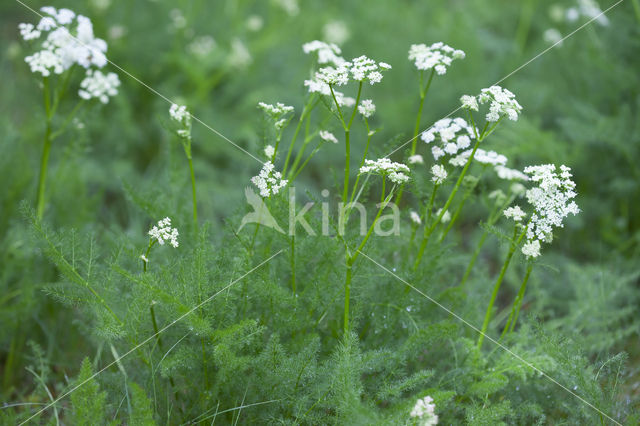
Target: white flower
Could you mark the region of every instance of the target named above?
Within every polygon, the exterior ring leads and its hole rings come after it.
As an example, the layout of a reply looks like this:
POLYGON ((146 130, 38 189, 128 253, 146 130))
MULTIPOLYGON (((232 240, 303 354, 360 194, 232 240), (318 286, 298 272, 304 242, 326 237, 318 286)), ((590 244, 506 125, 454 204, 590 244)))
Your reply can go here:
POLYGON ((257 187, 260 192, 260 195, 265 198, 279 193, 280 189, 287 185, 288 181, 282 179, 282 176, 280 172, 274 172, 274 167, 273 162, 269 161, 264 164, 262 169, 258 175, 251 178, 251 182, 257 187))
POLYGON ((294 111, 294 107, 285 105, 281 103, 276 103, 276 105, 268 104, 263 102, 259 102, 258 106, 270 116, 276 119, 283 115, 294 111))
POLYGON ((274 156, 275 152, 275 148, 271 145, 267 145, 264 149, 264 153, 267 158, 271 158, 274 156))
POLYGON ((350 32, 345 22, 341 21, 329 21, 324 25, 322 30, 324 39, 332 43, 340 45, 342 44, 350 38, 350 32))
POLYGON ((143 253, 141 256, 140 254, 140 259, 143 260, 144 263, 148 263, 148 259, 143 253))
POLYGON ((349 81, 349 69, 350 63, 345 62, 335 67, 332 66, 320 68, 315 75, 316 79, 326 84, 331 85, 339 86, 346 85, 349 81))
POLYGON ((118 92, 117 88, 120 86, 118 75, 112 72, 105 75, 101 71, 89 69, 86 74, 80 85, 81 88, 78 93, 81 98, 88 100, 95 98, 99 99, 104 104, 108 104, 109 98, 115 96, 118 92))
POLYGON ((526 214, 520 207, 516 205, 516 206, 505 209, 503 213, 505 217, 513 219, 516 222, 521 222, 522 220, 526 215, 526 214))
POLYGON ((525 174, 518 170, 508 168, 502 165, 495 165, 494 170, 497 174, 499 178, 507 180, 521 180, 526 181, 530 178, 525 174))
POLYGON ((418 225, 421 225, 422 221, 419 214, 416 212, 412 210, 410 212, 410 217, 411 221, 418 225))
POLYGON ((369 118, 370 117, 375 113, 376 109, 376 107, 372 100, 368 99, 366 99, 361 101, 360 105, 358 107, 358 112, 364 116, 365 118, 369 118))
MULTIPOLYGON (((474 160, 482 164, 493 165, 502 165, 506 164, 508 160, 505 155, 499 154, 494 151, 486 151, 478 147, 474 156, 474 160)), ((455 166, 459 167, 463 167, 468 160, 473 150, 470 149, 463 152, 450 160, 449 163, 455 166)))
POLYGON ((186 107, 187 106, 180 106, 176 104, 172 104, 169 111, 171 118, 175 121, 186 127, 190 125, 191 116, 186 107))
POLYGON ((439 185, 443 183, 447 177, 447 173, 445 168, 441 165, 437 164, 433 166, 432 166, 431 170, 433 177, 432 175, 432 180, 435 184, 439 185))
POLYGON ((26 57, 25 60, 29 65, 31 69, 31 72, 35 73, 39 72, 45 77, 50 75, 52 70, 56 74, 60 74, 65 71, 60 57, 49 50, 43 50, 26 57))
POLYGON ((531 181, 538 183, 538 186, 530 189, 525 193, 528 201, 534 208, 535 213, 533 213, 527 231, 527 237, 529 241, 536 239, 542 242, 551 242, 553 237, 552 230, 556 227, 563 227, 563 219, 570 214, 576 215, 580 211, 576 203, 572 200, 577 195, 575 191, 575 184, 571 179, 570 168, 564 165, 560 166, 560 174, 555 173, 556 167, 551 164, 532 166, 525 168, 524 172, 531 176, 531 181))
POLYGON ((323 130, 322 129, 319 133, 320 138, 324 140, 324 141, 331 142, 337 144, 338 142, 337 138, 331 132, 323 130))
POLYGON ((179 245, 177 238, 179 234, 177 229, 171 227, 171 219, 167 217, 158 222, 148 233, 152 239, 155 239, 162 246, 167 240, 176 249, 179 245))
POLYGON ((306 43, 302 46, 305 54, 313 53, 317 53, 318 63, 321 64, 331 64, 338 66, 346 62, 341 56, 341 50, 335 43, 326 43, 315 39, 314 41, 306 43))
POLYGON ((39 38, 41 35, 41 31, 35 29, 34 25, 29 23, 20 23, 18 27, 21 35, 24 40, 31 40, 39 38))
POLYGON ((408 158, 408 162, 411 164, 423 164, 424 162, 423 158, 421 155, 417 154, 415 155, 413 155, 408 158))
POLYGON ((376 160, 365 160, 365 165, 359 169, 359 173, 363 174, 367 173, 378 174, 389 178, 389 180, 396 184, 401 184, 406 182, 410 179, 408 175, 410 171, 408 167, 401 163, 393 162, 387 158, 383 158, 376 160))
POLYGON ((411 417, 420 419, 420 425, 425 426, 432 426, 437 425, 438 421, 438 417, 435 413, 435 405, 432 398, 429 395, 423 398, 418 400, 414 406, 410 414, 411 417))
MULTIPOLYGON (((442 224, 449 222, 451 218, 451 216, 448 210, 446 210, 442 216, 441 221, 442 224)), ((440 215, 442 212, 442 208, 440 208, 436 213, 436 217, 440 216, 440 215)))
POLYGON ((445 154, 454 155, 460 150, 469 147, 471 143, 471 139, 475 138, 474 132, 464 119, 460 118, 450 119, 452 118, 445 118, 438 121, 432 126, 421 134, 421 139, 428 144, 437 140, 437 145, 432 146, 432 153, 436 161, 445 154))
POLYGON ((354 80, 360 82, 367 80, 372 85, 381 81, 383 76, 381 72, 390 68, 390 65, 383 63, 377 63, 373 60, 363 55, 354 59, 350 62, 346 62, 335 63, 335 67, 331 66, 320 68, 315 75, 316 80, 318 80, 329 85, 336 86, 346 85, 349 81, 350 77, 354 80))
POLYGON ((541 246, 539 240, 530 240, 532 241, 527 241, 523 246, 521 250, 524 255, 528 257, 538 257, 540 254, 540 250, 541 246))
POLYGON ((479 108, 477 100, 475 96, 465 95, 464 95, 460 98, 461 104, 462 102, 462 107, 477 111, 478 111, 479 108))
POLYGON ((60 74, 76 64, 88 69, 92 67, 102 68, 108 62, 106 57, 107 45, 105 41, 94 36, 92 23, 89 18, 79 15, 68 9, 57 10, 52 7, 43 7, 42 12, 50 16, 44 16, 35 27, 31 24, 19 24, 21 36, 26 40, 36 40, 46 33, 46 37, 39 45, 40 50, 26 57, 25 61, 30 65, 32 72, 38 72, 48 77, 51 73, 60 74))
POLYGON ((461 50, 456 50, 441 42, 437 42, 429 46, 422 44, 415 44, 411 45, 408 58, 413 61, 418 70, 429 70, 433 68, 438 75, 446 74, 448 65, 449 67, 454 59, 464 59, 465 53, 461 50))
POLYGON ((498 86, 490 86, 492 87, 482 89, 480 94, 477 98, 469 95, 465 95, 460 98, 464 108, 465 107, 477 110, 471 106, 477 107, 478 103, 483 104, 490 102, 489 111, 485 117, 488 122, 497 122, 501 117, 506 116, 511 120, 516 121, 522 109, 521 105, 517 101, 514 94, 508 90, 498 86))

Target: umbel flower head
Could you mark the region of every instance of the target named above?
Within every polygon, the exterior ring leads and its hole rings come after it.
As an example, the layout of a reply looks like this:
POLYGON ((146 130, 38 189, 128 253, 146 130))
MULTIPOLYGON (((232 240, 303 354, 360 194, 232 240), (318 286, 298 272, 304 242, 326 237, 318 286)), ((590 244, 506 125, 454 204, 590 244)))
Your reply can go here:
POLYGON ((438 421, 438 417, 435 413, 435 405, 433 402, 433 397, 427 396, 423 398, 418 400, 411 411, 410 416, 419 420, 419 424, 423 426, 432 426, 437 425, 438 421))
POLYGON ((460 100, 463 108, 476 111, 479 111, 479 105, 490 103, 489 110, 485 117, 487 122, 497 122, 501 117, 506 116, 513 121, 517 120, 522 107, 517 101, 514 94, 508 90, 498 86, 490 86, 492 87, 482 89, 481 93, 477 97, 468 95, 463 95, 460 100))
POLYGON ((251 182, 257 187, 262 197, 266 198, 279 193, 280 190, 287 185, 288 181, 283 179, 281 173, 274 170, 274 165, 270 160, 264 164, 262 169, 258 175, 251 178, 251 182))
POLYGON ((117 88, 121 85, 117 75, 112 72, 105 75, 101 71, 88 69, 85 77, 80 84, 79 96, 85 100, 89 100, 93 98, 98 98, 102 104, 107 104, 110 96, 115 96, 118 92, 117 88))
POLYGON ((305 43, 302 47, 305 54, 315 53, 317 56, 317 60, 318 64, 327 64, 340 65, 345 62, 345 59, 341 57, 341 50, 335 43, 327 43, 315 40, 311 42, 305 43))
POLYGON ((359 82, 369 81, 371 85, 378 83, 382 80, 383 76, 382 72, 391 69, 391 65, 383 62, 375 63, 377 62, 363 55, 354 59, 350 62, 343 62, 335 66, 330 66, 321 68, 315 73, 315 80, 329 85, 336 86, 342 86, 347 84, 352 79, 359 82))
POLYGON ((169 112, 171 119, 177 123, 180 127, 176 132, 179 137, 186 139, 190 139, 191 135, 191 115, 185 106, 180 106, 176 104, 172 104, 170 108, 169 112))
POLYGON ((530 257, 537 257, 540 253, 540 242, 551 243, 553 238, 553 229, 557 227, 563 227, 563 219, 570 214, 576 215, 580 211, 577 205, 572 199, 576 197, 575 184, 571 178, 570 168, 564 165, 560 166, 560 173, 556 173, 556 166, 551 164, 526 167, 524 171, 538 186, 527 190, 526 195, 527 201, 534 207, 526 232, 527 241, 524 245, 522 250, 524 254, 530 257))
POLYGON ((168 216, 158 222, 148 233, 152 239, 157 241, 160 245, 164 245, 168 241, 170 245, 176 248, 179 246, 178 240, 177 239, 179 234, 177 229, 171 227, 171 220, 168 216))
MULTIPOLYGON (((478 147, 474 155, 474 160, 481 164, 497 166, 500 165, 504 166, 508 161, 507 157, 494 151, 486 151, 478 147)), ((469 149, 450 159, 449 163, 455 166, 459 167, 463 167, 468 160, 473 150, 469 149)))
POLYGON ((410 171, 408 167, 401 163, 393 162, 387 158, 383 158, 376 160, 365 160, 365 165, 360 168, 359 173, 364 174, 368 173, 381 175, 388 178, 392 182, 396 184, 401 184, 406 182, 410 179, 408 175, 410 171))
POLYGON ((25 41, 38 42, 39 50, 25 58, 33 73, 38 73, 45 77, 55 74, 61 74, 76 64, 86 69, 86 76, 79 94, 84 99, 98 98, 102 103, 108 103, 108 96, 114 96, 120 83, 116 74, 111 73, 104 75, 93 71, 105 66, 108 61, 105 54, 107 50, 107 43, 103 40, 94 36, 91 20, 83 15, 77 15, 69 9, 58 9, 51 7, 44 7, 40 9, 44 15, 36 26, 27 22, 19 24, 20 34, 25 41))
POLYGON ((461 150, 467 149, 471 144, 471 139, 475 138, 474 132, 464 119, 460 118, 450 119, 452 118, 445 118, 438 121, 432 126, 421 134, 421 139, 428 144, 435 141, 432 147, 432 155, 436 161, 444 155, 453 155, 457 153, 461 150))
POLYGON ((441 42, 437 42, 429 46, 422 44, 415 44, 411 45, 408 58, 413 61, 418 70, 429 70, 434 69, 438 75, 442 75, 446 73, 447 69, 455 59, 464 59, 465 53, 461 50, 455 49, 441 42))

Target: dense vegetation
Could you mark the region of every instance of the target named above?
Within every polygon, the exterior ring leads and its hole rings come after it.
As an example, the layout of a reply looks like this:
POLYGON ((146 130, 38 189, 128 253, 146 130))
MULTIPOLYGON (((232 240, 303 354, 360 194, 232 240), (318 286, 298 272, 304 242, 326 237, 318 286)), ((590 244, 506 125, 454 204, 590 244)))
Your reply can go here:
POLYGON ((603 16, 591 1, 445 2, 240 1, 232 0, 10 2, 0 4, 3 88, 1 92, 0 193, 0 419, 3 423, 84 424, 479 424, 638 424, 640 420, 640 166, 640 6, 637 0, 622 1, 603 16), (95 34, 109 45, 103 64, 100 43, 48 76, 33 67, 45 60, 33 57, 50 29, 18 25, 39 23, 49 4, 89 17, 95 34), (442 70, 419 59, 439 41, 460 50, 442 70), (538 186, 553 195, 562 226, 534 233, 551 199, 531 191, 538 186), (361 202, 367 222, 361 230, 359 209, 340 210, 348 201, 361 202), (248 219, 263 206, 269 209, 260 226, 248 219), (497 82, 511 92, 493 92, 470 99, 497 82), (447 130, 468 137, 448 148, 447 130), (333 54, 351 61, 347 69, 335 57, 327 62, 319 54, 333 54), (502 108, 494 118, 487 112, 494 100, 502 108), (465 119, 463 126, 440 121, 444 117, 465 119), (301 222, 294 219, 309 203, 313 203, 301 222), (316 39, 341 46, 305 45, 316 39), (558 166, 555 170, 527 167, 546 164, 558 166))

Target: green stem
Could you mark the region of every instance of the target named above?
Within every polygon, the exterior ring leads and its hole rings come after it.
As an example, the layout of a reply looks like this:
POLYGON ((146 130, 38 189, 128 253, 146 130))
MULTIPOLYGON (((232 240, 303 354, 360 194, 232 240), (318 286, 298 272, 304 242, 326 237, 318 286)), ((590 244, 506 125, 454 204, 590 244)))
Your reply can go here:
MULTIPOLYGON (((368 122, 367 118, 365 116, 364 120, 366 128, 367 134, 367 139, 364 152, 358 169, 359 171, 363 167, 367 156, 372 136, 368 122)), ((351 196, 349 200, 349 205, 353 202, 358 186, 360 178, 359 172, 356 177, 356 181, 355 181, 351 196)), ((347 213, 347 221, 349 216, 347 213)))
POLYGON ((635 15, 639 23, 640 23, 640 4, 639 0, 632 0, 632 2, 634 9, 635 15))
POLYGON ((460 287, 463 287, 467 280, 479 255, 488 235, 488 231, 485 229, 472 256, 470 261, 466 269, 463 277, 460 283, 460 287))
POLYGON ((187 158, 189 165, 191 182, 192 192, 193 216, 194 229, 197 230, 198 226, 197 202, 196 189, 195 178, 192 158, 190 154, 187 158))
POLYGON ((512 310, 502 333, 501 339, 508 333, 512 332, 515 326, 520 310, 528 281, 533 267, 533 263, 529 263, 519 291, 512 307, 512 310))
POLYGON ((343 203, 347 203, 348 194, 349 188, 350 162, 350 130, 345 130, 345 168, 344 179, 343 198, 342 196, 343 203))
POLYGON ((350 263, 348 253, 347 255, 346 275, 345 280, 345 290, 344 313, 344 320, 343 331, 345 336, 349 330, 349 312, 350 290, 352 278, 352 264, 350 263))
POLYGON ((303 123, 307 116, 314 107, 315 105, 315 98, 313 93, 310 97, 301 114, 296 127, 291 141, 289 147, 285 161, 282 174, 284 176, 286 176, 286 173, 294 146, 300 131, 303 123))
MULTIPOLYGON (((302 165, 298 168, 292 167, 291 169, 291 173, 292 175, 291 180, 295 180, 297 177, 299 175, 309 162, 319 150, 322 145, 323 145, 323 141, 321 141, 306 159, 302 165)), ((295 163, 294 166, 296 165, 295 163)))
POLYGON ((296 277, 295 256, 295 235, 291 235, 291 269, 292 273, 291 278, 291 284, 294 297, 296 296, 296 277))
POLYGON ((345 255, 346 259, 345 295, 344 310, 344 333, 346 334, 349 330, 349 309, 350 289, 352 277, 352 267, 361 251, 363 249, 371 235, 380 216, 383 210, 391 199, 392 198, 395 187, 392 188, 388 196, 385 199, 385 185, 386 179, 383 177, 383 182, 381 203, 375 218, 368 231, 365 237, 352 255, 347 250, 345 255))
POLYGON ((425 231, 418 255, 414 264, 413 269, 416 270, 421 261, 423 255, 428 242, 431 235, 447 210, 460 187, 470 165, 473 160, 482 138, 478 138, 468 159, 454 187, 440 213, 434 222, 429 226, 425 226, 425 231))
POLYGON ((52 113, 50 99, 50 90, 48 77, 43 77, 43 97, 46 119, 46 123, 45 132, 43 140, 43 149, 41 159, 39 180, 37 190, 37 205, 36 210, 38 219, 41 220, 44 212, 44 206, 46 175, 52 139, 51 138, 51 129, 52 113))
POLYGON ((163 352, 161 339, 158 330, 159 330, 157 324, 154 308, 154 306, 153 301, 150 307, 150 311, 154 332, 155 337, 156 335, 156 339, 159 350, 163 352))
POLYGON ((516 240, 518 229, 517 223, 514 227, 513 239, 506 258, 494 287, 484 320, 477 344, 478 351, 481 349, 484 337, 486 334, 491 317, 493 306, 497 296, 500 287, 506 272, 514 253, 519 243, 527 231, 525 229, 516 240))
POLYGON ((151 249, 154 244, 155 244, 155 240, 150 238, 148 247, 144 255, 145 259, 147 259, 146 262, 143 258, 142 260, 143 266, 143 272, 146 272, 147 270, 148 257, 151 249))
POLYGON ((414 155, 416 151, 417 145, 417 139, 420 129, 421 117, 423 109, 425 99, 430 87, 433 77, 434 77, 435 69, 432 69, 429 79, 425 88, 423 90, 422 83, 423 83, 424 71, 420 71, 420 102, 415 124, 414 129, 412 144, 410 155, 414 155))

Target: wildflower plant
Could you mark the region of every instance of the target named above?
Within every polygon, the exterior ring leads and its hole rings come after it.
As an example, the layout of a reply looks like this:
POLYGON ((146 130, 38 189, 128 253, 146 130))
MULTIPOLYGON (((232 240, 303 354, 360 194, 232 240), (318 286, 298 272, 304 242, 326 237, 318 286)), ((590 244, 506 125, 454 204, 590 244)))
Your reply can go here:
POLYGON ((117 94, 120 81, 116 73, 103 74, 100 70, 109 63, 106 56, 107 44, 103 39, 95 37, 91 20, 66 8, 58 9, 48 6, 40 9, 43 15, 37 24, 21 23, 18 27, 23 40, 34 47, 35 52, 25 57, 25 62, 29 65, 31 72, 41 77, 45 115, 45 127, 36 200, 37 204, 36 210, 38 218, 42 218, 45 208, 45 196, 46 178, 50 152, 53 141, 66 132, 85 102, 97 99, 104 104, 108 103, 110 98, 117 94), (63 123, 54 129, 54 119, 62 103, 68 96, 73 83, 72 77, 76 68, 84 69, 85 75, 77 90, 78 99, 73 107, 67 111, 63 123))
MULTIPOLYGON (((268 129, 254 153, 261 164, 253 164, 243 179, 216 164, 198 169, 199 180, 216 196, 199 200, 225 212, 235 208, 226 199, 244 195, 249 205, 198 225, 192 143, 192 116, 186 106, 170 106, 170 132, 181 143, 189 163, 193 198, 193 231, 176 228, 191 216, 181 208, 184 186, 166 169, 163 156, 151 158, 161 172, 149 183, 125 172, 124 198, 111 186, 104 190, 110 203, 98 206, 101 219, 121 204, 127 215, 117 215, 106 233, 95 223, 54 232, 27 207, 23 210, 35 238, 32 250, 16 230, 3 257, 20 260, 20 269, 5 269, 0 280, 43 283, 36 289, 64 307, 54 321, 37 321, 57 331, 60 323, 83 339, 79 348, 88 355, 68 379, 47 364, 56 360, 33 344, 28 352, 12 341, 3 366, 3 381, 11 384, 15 353, 27 352, 34 389, 26 392, 50 422, 153 424, 157 423, 302 424, 527 424, 557 422, 590 424, 594 415, 635 423, 626 390, 620 386, 625 355, 604 355, 638 332, 634 312, 636 273, 605 273, 547 253, 568 217, 578 213, 576 184, 568 166, 524 166, 516 147, 506 157, 492 141, 524 138, 521 126, 535 127, 529 122, 514 123, 523 111, 514 94, 496 85, 461 98, 463 116, 443 118, 424 130, 420 125, 428 87, 452 66, 466 67, 463 52, 441 43, 411 45, 408 63, 391 65, 360 55, 348 61, 338 45, 318 40, 305 44, 301 51, 313 57, 311 71, 281 97, 292 104, 259 102, 268 129), (417 118, 383 123, 388 107, 377 95, 377 84, 392 84, 386 73, 408 74, 420 73, 420 95, 417 118), (415 137, 402 153, 388 133, 396 125, 415 137), (295 90, 304 92, 304 99, 295 103, 295 90), (145 228, 149 217, 164 218, 145 228), (40 276, 29 271, 34 266, 45 271, 40 276), (482 341, 490 339, 495 346, 487 350, 482 341), (596 342, 592 351, 581 342, 596 342), (554 266, 535 267, 544 261, 554 266), (27 278, 16 279, 22 269, 27 278)), ((205 37, 184 13, 172 7, 170 35, 184 38, 186 61, 204 60, 227 44, 205 37)), ((234 16, 245 31, 269 41, 273 18, 306 13, 301 2, 280 0, 261 4, 250 17, 234 16)), ((82 102, 110 100, 116 84, 93 64, 77 86, 82 102)), ((75 32, 76 19, 67 12, 52 9, 43 25, 20 26, 25 39, 37 40, 62 25, 75 32)), ((226 65, 248 69, 261 58, 258 47, 233 35, 236 52, 226 65)), ((0 411, 0 418, 14 425, 30 419, 35 407, 9 404, 0 411)), ((221 102, 249 92, 243 79, 240 92, 231 84, 220 85, 215 107, 237 111, 238 106, 221 102)), ((57 67, 46 55, 32 62, 55 78, 57 67)), ((202 162, 211 162, 214 150, 202 144, 202 162)), ((0 304, 7 307, 17 292, 7 291, 0 304)), ((212 83, 195 82, 196 94, 212 83)), ((261 132, 242 128, 254 141, 261 132)), ((253 100, 250 116, 257 116, 253 100)))
POLYGON ((174 131, 177 137, 179 138, 188 162, 190 175, 192 194, 192 202, 193 220, 194 228, 197 228, 198 224, 197 201, 196 185, 192 153, 192 135, 191 131, 192 121, 192 117, 186 106, 182 105, 172 104, 169 110, 169 114, 171 119, 174 124, 174 131))

